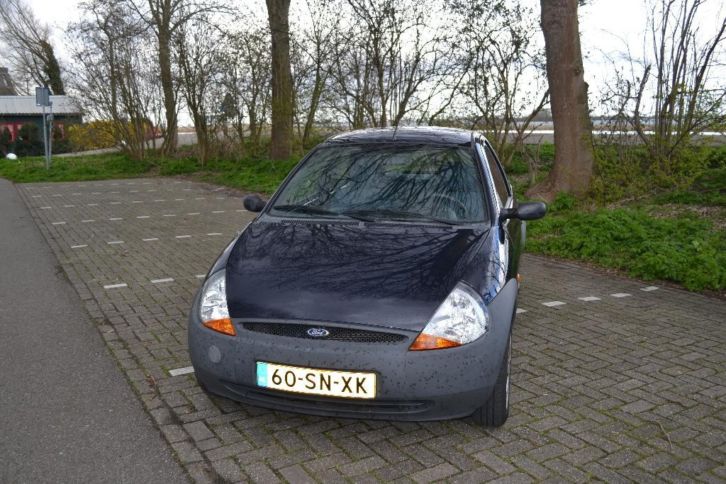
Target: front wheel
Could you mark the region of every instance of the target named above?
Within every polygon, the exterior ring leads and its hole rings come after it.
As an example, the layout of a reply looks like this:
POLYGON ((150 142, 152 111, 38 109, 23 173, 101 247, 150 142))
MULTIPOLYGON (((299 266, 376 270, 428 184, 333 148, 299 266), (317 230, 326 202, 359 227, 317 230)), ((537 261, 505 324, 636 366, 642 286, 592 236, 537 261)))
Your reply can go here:
POLYGON ((473 413, 472 417, 476 423, 489 427, 500 427, 505 423, 509 415, 509 403, 511 387, 511 349, 512 341, 510 332, 504 357, 498 377, 493 390, 492 394, 487 402, 473 413))

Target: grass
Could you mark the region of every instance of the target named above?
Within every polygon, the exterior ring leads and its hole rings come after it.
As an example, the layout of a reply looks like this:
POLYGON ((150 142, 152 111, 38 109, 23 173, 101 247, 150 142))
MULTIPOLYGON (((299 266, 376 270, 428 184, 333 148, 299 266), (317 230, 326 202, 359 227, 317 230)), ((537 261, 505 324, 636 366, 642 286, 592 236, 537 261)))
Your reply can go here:
POLYGON ((684 215, 669 217, 655 217, 644 207, 606 208, 589 209, 578 207, 572 198, 560 196, 551 207, 550 212, 543 220, 529 223, 527 249, 532 252, 569 259, 581 260, 621 270, 632 276, 646 280, 668 280, 681 284, 688 289, 696 291, 706 290, 723 291, 726 287, 726 232, 707 219, 684 215))
POLYGON ((0 176, 19 183, 40 182, 51 182, 74 181, 137 177, 149 174, 155 165, 148 161, 135 161, 123 154, 115 153, 111 154, 89 156, 54 158, 50 170, 45 169, 44 159, 40 157, 25 158, 15 161, 0 158, 0 176))
MULTIPOLYGON (((605 206, 599 205, 592 200, 578 201, 568 196, 559 196, 544 219, 529 223, 527 250, 535 253, 588 262, 624 271, 632 276, 648 280, 656 279, 674 281, 693 291, 707 290, 722 291, 726 290, 726 230, 726 167, 718 166, 704 172, 690 186, 643 197, 639 200, 623 201, 605 206)), ((236 161, 212 161, 202 168, 193 156, 168 159, 153 156, 142 162, 132 160, 122 153, 80 157, 55 158, 52 169, 45 171, 43 158, 30 158, 17 161, 0 160, 0 176, 19 182, 95 180, 147 176, 190 176, 199 180, 264 194, 271 194, 298 161, 298 157, 276 162, 254 157, 236 161)), ((515 157, 510 173, 514 175, 527 170, 522 160, 515 157)), ((526 187, 515 182, 515 188, 520 197, 526 187)), ((543 159, 551 157, 549 151, 543 150, 543 159)), ((543 169, 538 175, 539 180, 547 174, 543 169)), ((520 175, 512 178, 522 179, 527 177, 520 175)))

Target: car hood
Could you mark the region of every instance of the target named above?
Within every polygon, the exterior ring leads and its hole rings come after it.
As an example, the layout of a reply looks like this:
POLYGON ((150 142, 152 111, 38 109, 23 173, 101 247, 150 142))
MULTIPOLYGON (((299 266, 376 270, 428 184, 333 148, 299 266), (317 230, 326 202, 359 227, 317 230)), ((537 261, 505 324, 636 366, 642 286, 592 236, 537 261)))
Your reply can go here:
POLYGON ((258 220, 243 232, 229 254, 226 267, 228 307, 232 318, 299 320, 315 322, 344 322, 420 331, 456 284, 467 277, 479 280, 472 285, 481 287, 481 278, 476 275, 488 268, 487 229, 403 224, 391 224, 284 222, 267 222, 258 220))

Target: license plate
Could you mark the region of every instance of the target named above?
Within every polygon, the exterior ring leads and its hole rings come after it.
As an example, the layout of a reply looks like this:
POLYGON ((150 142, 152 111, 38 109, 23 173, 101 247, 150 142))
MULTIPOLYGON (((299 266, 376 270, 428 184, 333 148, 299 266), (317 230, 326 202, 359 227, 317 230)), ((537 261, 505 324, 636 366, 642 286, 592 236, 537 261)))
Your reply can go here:
POLYGON ((356 372, 328 370, 282 365, 257 361, 257 385, 261 387, 290 392, 336 397, 363 399, 370 399, 375 398, 376 390, 376 374, 367 372, 356 372))

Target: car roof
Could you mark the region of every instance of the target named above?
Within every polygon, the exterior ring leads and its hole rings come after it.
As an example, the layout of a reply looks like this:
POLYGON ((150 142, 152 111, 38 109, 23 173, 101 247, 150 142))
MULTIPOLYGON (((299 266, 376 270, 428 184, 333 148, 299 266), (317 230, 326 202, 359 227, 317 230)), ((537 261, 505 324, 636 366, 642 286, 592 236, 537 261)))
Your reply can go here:
POLYGON ((462 129, 439 127, 401 127, 397 128, 381 128, 357 130, 336 135, 328 139, 325 143, 388 143, 393 142, 455 145, 470 144, 475 134, 471 131, 462 129))

